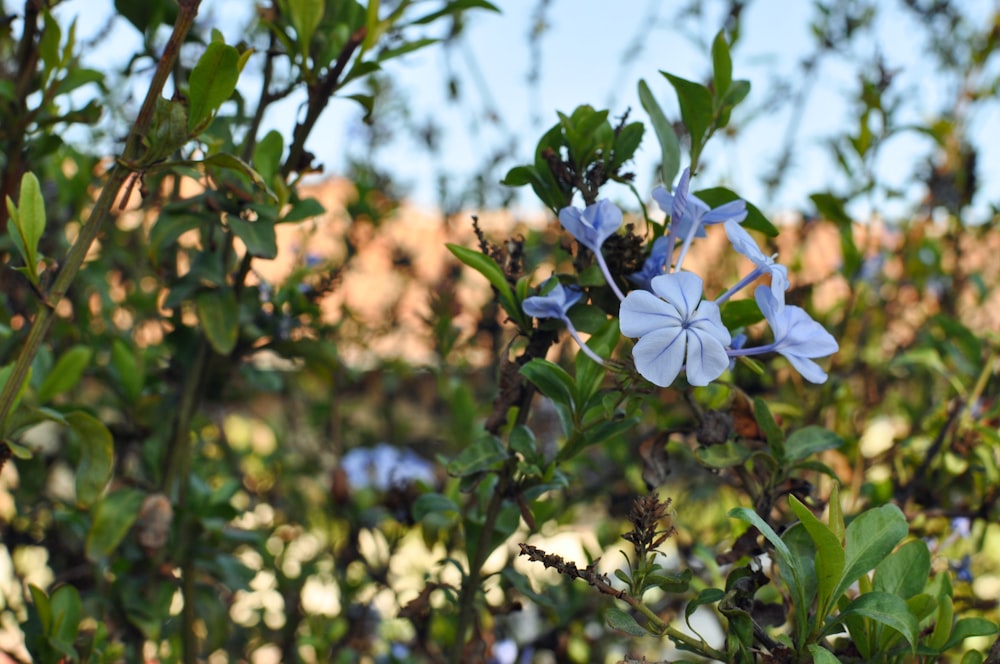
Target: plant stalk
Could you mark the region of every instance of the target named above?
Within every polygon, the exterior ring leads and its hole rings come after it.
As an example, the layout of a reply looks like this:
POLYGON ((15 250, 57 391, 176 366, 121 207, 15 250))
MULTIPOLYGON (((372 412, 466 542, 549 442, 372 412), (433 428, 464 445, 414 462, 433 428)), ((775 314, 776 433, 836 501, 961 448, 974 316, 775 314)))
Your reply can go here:
POLYGON ((457 623, 454 648, 449 661, 453 664, 462 664, 462 657, 466 639, 466 634, 475 621, 475 601, 482 578, 481 568, 488 556, 489 543, 516 465, 516 457, 511 457, 498 474, 498 481, 487 507, 483 525, 477 541, 473 559, 469 561, 469 572, 463 582, 459 598, 457 623))

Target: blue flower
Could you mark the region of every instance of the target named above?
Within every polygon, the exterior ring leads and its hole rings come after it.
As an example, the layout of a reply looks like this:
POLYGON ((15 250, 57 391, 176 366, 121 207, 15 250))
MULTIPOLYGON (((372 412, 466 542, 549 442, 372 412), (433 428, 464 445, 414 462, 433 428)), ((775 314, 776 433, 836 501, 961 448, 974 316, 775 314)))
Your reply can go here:
POLYGON ((758 286, 755 292, 755 299, 771 328, 774 336, 774 342, 763 346, 747 349, 730 351, 730 356, 755 354, 773 351, 783 355, 806 380, 815 383, 824 383, 828 376, 811 358, 825 357, 838 351, 839 347, 833 336, 800 307, 780 303, 768 287, 758 286))
POLYGON ((346 453, 341 460, 341 465, 351 486, 356 489, 370 487, 378 491, 386 491, 396 486, 419 482, 432 486, 436 481, 433 464, 423 458, 408 448, 399 448, 383 442, 372 448, 355 448, 346 453))
POLYGON ((786 266, 775 263, 774 256, 765 256, 748 232, 737 222, 733 220, 725 221, 725 229, 728 237, 735 250, 747 258, 756 266, 752 271, 715 301, 720 304, 725 301, 732 295, 764 274, 769 274, 771 281, 771 291, 779 303, 783 305, 785 293, 789 287, 788 272, 786 266))
POLYGON ((621 225, 623 218, 621 210, 609 200, 604 199, 588 206, 583 210, 570 206, 564 207, 559 213, 560 224, 582 245, 592 251, 605 279, 619 300, 623 299, 624 295, 612 276, 601 251, 601 247, 607 238, 614 234, 621 225))
POLYGON ((579 288, 572 286, 563 286, 555 277, 551 277, 540 287, 544 294, 525 298, 522 304, 522 310, 527 314, 536 318, 555 318, 561 320, 565 325, 570 335, 586 355, 599 364, 604 364, 604 360, 585 344, 568 316, 568 310, 579 301, 583 294, 579 288), (549 289, 551 281, 555 281, 555 285, 549 289), (548 293, 544 293, 548 287, 548 293))
POLYGON ((559 213, 559 220, 563 227, 581 244, 596 254, 600 254, 600 249, 606 239, 615 233, 622 223, 623 219, 622 213, 618 207, 609 200, 604 199, 581 210, 571 206, 564 207, 559 213))
POLYGON ((733 220, 737 222, 743 221, 747 215, 745 201, 738 199, 712 209, 695 195, 689 193, 690 169, 685 169, 674 192, 670 193, 662 186, 655 187, 652 196, 663 210, 669 212, 671 220, 669 229, 670 245, 678 238, 684 241, 677 264, 679 270, 693 237, 706 237, 704 226, 733 220))
POLYGON ((719 377, 730 364, 726 349, 731 342, 731 335, 722 323, 719 308, 714 302, 702 300, 703 282, 699 276, 688 272, 676 272, 655 277, 651 281, 652 293, 645 291, 633 291, 625 298, 620 311, 620 325, 623 335, 639 339, 632 352, 637 371, 649 381, 661 387, 667 387, 673 383, 684 367, 689 384, 702 387, 719 377))
POLYGON ((669 192, 661 185, 655 188, 652 195, 661 208, 670 214, 672 234, 684 239, 693 229, 696 237, 706 237, 704 226, 725 222, 729 220, 742 221, 747 217, 745 200, 735 200, 712 209, 694 194, 689 193, 690 171, 685 169, 673 193, 669 192))
POLYGON ((950 563, 950 568, 955 573, 957 580, 969 583, 974 582, 974 577, 971 568, 971 557, 969 554, 965 554, 959 563, 950 563))
POLYGON ((670 246, 669 240, 666 236, 662 236, 654 241, 650 255, 645 261, 641 270, 632 274, 627 277, 632 283, 645 290, 651 290, 650 282, 654 277, 662 275, 666 266, 671 247, 670 246))
MULTIPOLYGON (((522 304, 522 308, 525 313, 536 318, 556 318, 568 322, 567 311, 580 300, 583 294, 578 288, 562 286, 556 279, 556 284, 544 294, 525 298, 522 304)), ((542 285, 541 290, 544 292, 555 278, 553 277, 542 285)))
POLYGON ((971 536, 971 527, 972 523, 970 517, 956 517, 952 519, 951 524, 952 531, 955 536, 959 538, 967 538, 971 536))

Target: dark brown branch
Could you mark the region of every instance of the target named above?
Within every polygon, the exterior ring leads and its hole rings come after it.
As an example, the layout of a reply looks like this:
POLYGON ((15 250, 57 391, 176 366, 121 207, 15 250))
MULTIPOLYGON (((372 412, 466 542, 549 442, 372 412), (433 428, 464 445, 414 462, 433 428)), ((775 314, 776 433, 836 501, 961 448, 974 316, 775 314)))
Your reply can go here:
POLYGON ((293 132, 293 140, 288 157, 282 169, 282 175, 287 176, 294 171, 302 171, 308 167, 308 163, 302 163, 306 154, 305 147, 306 140, 332 97, 341 84, 341 76, 356 50, 363 42, 367 34, 367 28, 363 27, 355 31, 342 49, 336 62, 316 84, 309 86, 306 116, 296 126, 293 132))

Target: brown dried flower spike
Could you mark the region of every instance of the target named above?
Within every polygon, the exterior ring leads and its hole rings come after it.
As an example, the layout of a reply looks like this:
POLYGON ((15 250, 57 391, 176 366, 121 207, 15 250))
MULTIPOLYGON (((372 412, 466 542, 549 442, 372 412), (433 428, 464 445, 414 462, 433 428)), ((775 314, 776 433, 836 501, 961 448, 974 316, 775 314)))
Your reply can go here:
POLYGON ((624 535, 625 539, 634 545, 638 559, 642 559, 649 553, 653 552, 669 537, 676 531, 672 523, 671 503, 672 499, 668 497, 664 502, 660 500, 658 494, 654 493, 636 498, 629 515, 629 520, 633 525, 633 529, 624 535))

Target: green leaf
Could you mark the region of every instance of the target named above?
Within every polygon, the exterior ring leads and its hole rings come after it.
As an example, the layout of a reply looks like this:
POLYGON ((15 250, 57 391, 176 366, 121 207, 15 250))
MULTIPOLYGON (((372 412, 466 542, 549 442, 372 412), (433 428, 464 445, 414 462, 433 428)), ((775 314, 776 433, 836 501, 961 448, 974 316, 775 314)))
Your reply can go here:
POLYGON ((949 650, 958 646, 963 641, 968 638, 979 636, 992 636, 996 634, 1000 628, 995 622, 983 618, 973 617, 969 617, 960 619, 956 622, 944 650, 949 650))
POLYGON ((675 89, 681 112, 682 119, 691 137, 692 145, 692 152, 699 152, 713 118, 713 106, 711 93, 705 86, 662 71, 661 72, 675 89))
MULTIPOLYGON (((575 392, 577 403, 585 404, 597 393, 607 372, 607 368, 596 362, 585 353, 579 352, 575 359, 576 371, 575 392)), ((587 342, 587 346, 599 356, 608 358, 621 337, 617 318, 608 319, 604 317, 597 329, 586 330, 593 333, 591 337, 587 342)))
POLYGON ((18 203, 16 207, 9 196, 6 201, 10 220, 10 225, 13 229, 10 235, 25 263, 25 274, 33 284, 38 285, 38 245, 46 226, 46 213, 38 179, 30 170, 22 176, 18 203))
POLYGON ((627 634, 633 636, 648 636, 649 632, 640 626, 631 615, 615 607, 610 607, 605 613, 605 617, 608 625, 613 629, 627 634))
POLYGON ((749 81, 745 80, 737 80, 732 82, 728 90, 719 103, 720 107, 718 126, 722 127, 728 124, 730 114, 733 108, 745 99, 748 95, 751 89, 751 85, 749 81))
POLYGON ((834 618, 824 626, 823 634, 832 634, 848 617, 859 616, 889 627, 901 633, 914 650, 918 641, 919 626, 915 617, 911 614, 905 601, 896 595, 874 591, 862 594, 852 601, 834 618))
POLYGON ((485 0, 450 0, 445 7, 425 15, 413 21, 413 25, 421 25, 431 23, 444 16, 452 15, 460 11, 464 11, 470 9, 482 9, 495 12, 500 13, 500 9, 492 3, 485 0))
POLYGON ((828 650, 817 644, 809 644, 808 649, 813 659, 813 664, 841 664, 841 660, 828 650))
POLYGON ((926 645, 935 651, 940 652, 944 649, 947 644, 953 630, 954 610, 953 600, 950 595, 945 594, 937 599, 937 613, 935 623, 932 631, 930 635, 926 640, 926 645))
POLYGON ((771 452, 774 457, 780 464, 785 462, 785 440, 783 432, 777 424, 765 401, 759 397, 754 397, 753 402, 754 416, 758 425, 765 435, 767 441, 771 452))
POLYGON ((665 592, 670 593, 684 593, 689 589, 691 579, 693 576, 693 571, 689 568, 678 574, 664 575, 666 574, 650 574, 645 577, 647 584, 653 585, 665 592))
POLYGON ((180 236, 185 232, 199 228, 206 220, 193 215, 180 215, 163 213, 158 216, 150 231, 147 255, 154 266, 158 266, 163 257, 169 255, 168 250, 172 248, 180 236))
POLYGON ((809 600, 806 596, 806 575, 788 546, 777 534, 769 524, 754 511, 745 507, 738 507, 729 511, 728 515, 732 518, 736 518, 744 521, 757 528, 761 533, 774 547, 778 562, 784 573, 783 577, 791 590, 793 601, 797 609, 805 610, 809 605, 809 600))
POLYGON ((136 27, 139 32, 144 33, 163 24, 171 25, 175 22, 177 14, 177 3, 173 0, 115 0, 114 4, 117 12, 123 16, 136 27))
MULTIPOLYGON (((828 526, 840 542, 844 542, 846 535, 845 525, 840 495, 840 479, 834 473, 831 477, 837 480, 833 483, 832 491, 828 503, 828 526)), ((799 467, 809 467, 809 461, 799 465, 799 467)), ((823 472, 821 468, 818 472, 823 472)))
POLYGON ((369 60, 355 60, 354 64, 343 78, 343 85, 353 80, 364 77, 381 70, 381 66, 377 62, 369 60))
POLYGON ((60 24, 49 11, 42 11, 44 23, 37 49, 43 64, 43 78, 41 82, 43 86, 47 85, 52 76, 60 66, 61 59, 59 54, 62 32, 60 24))
POLYGON ((111 355, 111 364, 117 375, 117 383, 129 403, 135 403, 140 395, 145 382, 145 373, 140 356, 123 341, 117 338, 112 342, 111 355))
POLYGON ((524 165, 512 167, 501 181, 505 186, 516 187, 532 184, 544 185, 533 166, 527 166, 524 165))
POLYGON ((279 220, 283 223, 296 222, 325 214, 326 210, 320 202, 313 198, 306 198, 293 203, 291 209, 279 220))
POLYGON ((107 91, 104 85, 104 73, 98 70, 80 67, 69 70, 63 78, 59 80, 56 86, 56 95, 63 95, 90 83, 96 83, 103 91, 107 91))
POLYGON ((660 177, 669 188, 681 167, 681 147, 677 139, 677 134, 674 130, 674 126, 669 121, 644 80, 639 80, 639 100, 653 126, 653 130, 656 134, 656 139, 660 144, 660 177))
POLYGON ((398 46, 379 51, 377 61, 381 63, 413 52, 440 42, 442 39, 432 38, 421 38, 406 42, 398 46))
POLYGON ((13 457, 19 459, 24 460, 31 459, 33 455, 32 451, 28 448, 9 440, 3 442, 5 442, 13 457))
POLYGON ((71 585, 63 585, 54 591, 49 599, 52 617, 52 623, 50 633, 51 638, 61 645, 60 649, 72 651, 74 642, 79 632, 79 628, 82 615, 82 603, 77 589, 71 585))
POLYGON ((726 40, 724 31, 720 31, 716 36, 712 45, 713 76, 714 94, 717 100, 722 99, 728 90, 732 81, 732 63, 729 46, 726 40))
POLYGON ((789 505, 808 533, 816 548, 815 566, 817 577, 817 615, 820 620, 824 619, 835 605, 839 597, 832 595, 841 580, 845 565, 845 554, 842 542, 837 537, 828 527, 817 519, 808 508, 794 496, 789 496, 789 505))
POLYGON ((234 292, 230 287, 202 291, 196 297, 196 305, 200 324, 205 335, 215 351, 222 355, 228 355, 235 348, 239 332, 238 305, 234 292))
POLYGON ((700 447, 695 450, 695 456, 705 466, 716 469, 729 468, 741 465, 749 458, 751 453, 748 448, 734 441, 728 441, 724 443, 704 447, 700 447))
POLYGON ((456 517, 460 514, 459 508, 453 500, 439 493, 431 492, 420 495, 413 504, 412 511, 412 515, 415 521, 422 521, 430 515, 439 515, 443 514, 448 515, 449 519, 456 517))
POLYGON ((848 225, 853 223, 844 206, 844 200, 829 193, 818 193, 810 195, 810 198, 816 207, 818 215, 840 225, 848 225))
POLYGON ((510 449, 522 455, 527 462, 534 463, 538 457, 537 441, 534 434, 531 429, 524 425, 517 425, 511 431, 509 438, 510 449))
POLYGON ((284 142, 281 133, 275 130, 271 130, 261 139, 255 145, 253 156, 253 165, 265 182, 271 183, 274 177, 279 173, 284 149, 284 142))
POLYGON ((497 467, 509 458, 509 453, 494 436, 483 436, 464 449, 447 466, 447 470, 450 475, 457 477, 463 477, 483 472, 497 467))
POLYGON ((37 246, 44 233, 47 221, 44 201, 37 177, 29 171, 22 175, 18 205, 18 215, 23 229, 27 246, 33 256, 37 256, 37 246))
POLYGON ((817 193, 810 196, 820 216, 834 222, 839 229, 841 241, 841 250, 843 258, 843 271, 849 278, 853 276, 861 266, 862 260, 861 253, 853 239, 853 221, 847 212, 845 206, 845 200, 830 193, 817 193))
POLYGON ((761 321, 764 317, 754 299, 749 299, 731 300, 726 301, 721 308, 722 321, 726 328, 732 330, 742 327, 747 327, 761 321))
POLYGON ((92 523, 86 539, 85 549, 87 558, 94 562, 98 562, 110 555, 122 541, 137 517, 145 495, 140 491, 133 489, 121 489, 106 495, 92 510, 92 523))
POLYGON ((571 408, 574 404, 575 384, 573 379, 561 366, 541 358, 534 358, 521 368, 520 373, 539 389, 541 393, 557 403, 571 408))
POLYGON ((64 416, 79 442, 81 451, 80 461, 76 469, 76 501, 82 507, 89 507, 101 496, 111 479, 114 465, 114 452, 112 435, 101 421, 82 411, 75 411, 64 416))
POLYGON ((785 455, 787 460, 793 462, 803 460, 814 454, 830 449, 837 449, 843 445, 844 441, 839 435, 820 426, 811 425, 792 432, 785 441, 785 455))
POLYGON ((91 349, 81 344, 70 349, 63 354, 52 369, 47 374, 38 390, 37 398, 40 403, 47 403, 54 397, 70 390, 78 383, 84 372, 89 365, 93 354, 91 349))
POLYGON ((278 199, 263 176, 247 163, 238 157, 228 153, 216 153, 204 159, 203 163, 207 166, 230 170, 245 175, 252 181, 254 185, 264 190, 274 202, 278 199))
POLYGON ((236 48, 214 40, 209 44, 192 71, 189 80, 188 103, 188 131, 192 134, 196 134, 207 125, 211 118, 223 103, 228 100, 235 90, 239 74, 239 53, 236 48))
POLYGON ((616 418, 600 420, 572 436, 566 445, 559 451, 558 460, 565 461, 575 456, 588 447, 599 444, 625 432, 638 423, 639 418, 616 418))
POLYGON ((227 223, 234 234, 242 240, 251 256, 266 259, 274 259, 277 255, 277 248, 275 228, 273 224, 259 219, 253 222, 231 217, 227 223))
POLYGON ((690 619, 700 606, 712 604, 721 601, 725 596, 725 591, 717 588, 705 588, 700 591, 696 597, 688 602, 685 608, 685 621, 689 629, 696 634, 699 634, 691 624, 690 619))
POLYGON ((846 545, 845 550, 846 558, 843 576, 833 596, 838 598, 860 577, 873 569, 889 555, 895 547, 909 532, 908 522, 900 509, 891 503, 864 511, 848 525, 845 533, 846 545))
POLYGON ((164 616, 169 615, 169 608, 176 589, 174 585, 168 582, 162 581, 151 586, 147 584, 140 586, 136 584, 122 585, 121 603, 124 613, 129 622, 141 631, 146 639, 154 641, 160 640, 164 622, 164 616))
POLYGON ((28 586, 37 615, 42 628, 43 633, 47 634, 51 633, 53 618, 51 604, 49 598, 42 589, 32 584, 28 586))
POLYGON ((457 245, 449 243, 445 247, 463 263, 485 276, 496 291, 501 305, 516 324, 524 330, 530 329, 531 325, 527 318, 520 308, 509 283, 502 270, 492 258, 480 252, 457 245))
POLYGON ((322 21, 325 10, 325 0, 288 0, 288 7, 292 25, 295 30, 301 55, 305 58, 309 57, 310 45, 316 30, 322 21))
POLYGON ((876 566, 873 581, 873 590, 894 594, 906 600, 921 593, 926 585, 931 571, 931 555, 926 543, 921 540, 913 540, 906 543, 876 566))
POLYGON ((190 132, 188 128, 188 112, 186 103, 179 100, 170 100, 159 97, 156 101, 152 122, 148 133, 142 140, 146 150, 140 159, 139 166, 143 168, 152 166, 170 157, 186 143, 190 137, 190 132))
POLYGON ((613 171, 617 169, 632 158, 641 143, 646 128, 641 123, 635 122, 623 127, 617 134, 614 140, 613 157, 609 168, 613 171))

